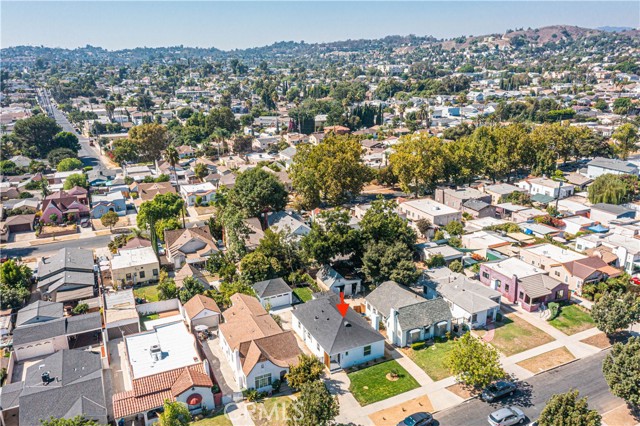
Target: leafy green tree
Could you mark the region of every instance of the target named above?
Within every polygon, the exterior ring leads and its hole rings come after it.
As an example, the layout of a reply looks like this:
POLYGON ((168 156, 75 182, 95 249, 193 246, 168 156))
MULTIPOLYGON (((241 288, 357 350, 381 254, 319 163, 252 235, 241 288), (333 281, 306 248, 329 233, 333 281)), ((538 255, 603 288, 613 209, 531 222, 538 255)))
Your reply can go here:
POLYGON ((617 128, 611 137, 617 141, 616 149, 621 159, 626 160, 629 156, 629 154, 637 150, 638 135, 638 131, 637 127, 630 123, 626 123, 617 128))
POLYGON ((74 150, 67 148, 56 148, 49 152, 47 156, 47 160, 51 166, 57 165, 63 160, 67 158, 77 158, 77 154, 74 150))
POLYGON ((454 260, 449 264, 449 268, 452 272, 461 273, 462 273, 464 268, 462 262, 458 260, 454 260))
POLYGON ((84 416, 79 415, 71 419, 65 418, 57 418, 51 417, 50 419, 41 421, 41 426, 100 426, 100 423, 94 420, 85 418, 84 416))
POLYGON ((611 351, 603 361, 603 373, 611 391, 614 395, 621 398, 636 408, 640 405, 640 337, 632 337, 625 343, 615 343, 611 351))
MULTIPOLYGON (((634 194, 634 184, 627 178, 612 174, 604 174, 597 177, 594 181, 588 188, 588 197, 590 202, 594 204, 599 203, 620 204, 631 201, 634 194)), ((638 182, 637 177, 630 176, 635 181, 636 186, 638 182)))
POLYGON ((165 271, 161 271, 159 278, 159 283, 157 287, 159 300, 168 300, 173 299, 178 297, 178 289, 174 279, 169 277, 165 271))
POLYGON ((180 229, 182 227, 182 223, 175 216, 170 218, 162 218, 158 220, 155 224, 155 230, 156 234, 160 240, 164 241, 164 235, 165 231, 180 229))
POLYGON ((303 237, 300 243, 303 250, 307 257, 315 260, 319 265, 328 264, 333 257, 340 256, 345 256, 353 253, 358 249, 360 237, 359 231, 353 228, 349 224, 350 218, 349 213, 345 210, 336 209, 324 211, 320 213, 318 219, 313 222, 309 234, 303 237))
POLYGON ((608 335, 613 334, 620 330, 628 327, 632 324, 640 319, 640 303, 633 293, 622 294, 613 292, 607 292, 595 302, 591 311, 591 315, 597 327, 602 331, 608 335))
POLYGON ((162 125, 155 123, 148 123, 133 127, 129 131, 129 138, 136 146, 142 160, 149 161, 159 160, 163 151, 165 150, 168 144, 168 136, 167 129, 162 125))
POLYGON ((178 183, 177 171, 175 166, 179 163, 179 154, 176 149, 173 145, 169 145, 166 149, 164 153, 166 159, 170 166, 173 173, 176 184, 178 183))
POLYGON ((428 235, 429 229, 430 231, 433 227, 432 223, 427 219, 421 218, 423 219, 419 219, 416 223, 417 228, 421 235, 426 236, 428 235))
POLYGON ((257 251, 253 251, 243 257, 240 263, 240 268, 243 278, 252 283, 274 278, 281 276, 283 272, 280 264, 276 258, 266 256, 263 252, 257 251))
POLYGON ((63 172, 82 169, 83 163, 79 159, 75 158, 65 158, 59 162, 56 168, 57 172, 63 172))
POLYGON ((286 375, 287 382, 292 388, 300 390, 304 384, 312 382, 319 381, 324 369, 323 365, 318 358, 312 355, 301 354, 299 356, 297 365, 291 366, 289 371, 286 375))
POLYGON ((13 175, 17 174, 17 167, 15 163, 9 160, 2 160, 4 161, 0 161, 0 173, 3 175, 13 175))
POLYGON ((138 146, 128 138, 113 140, 111 152, 113 156, 113 160, 118 164, 133 163, 138 162, 140 155, 138 146))
POLYGON ((620 97, 615 100, 613 104, 613 112, 617 114, 628 114, 633 105, 630 98, 624 97, 620 97))
POLYGON ((459 236, 463 234, 464 232, 464 226, 461 222, 457 221, 452 221, 445 225, 444 229, 452 236, 459 236))
POLYGON ((395 210, 397 206, 396 202, 392 200, 385 200, 380 198, 372 202, 370 207, 366 212, 360 224, 360 228, 362 239, 365 243, 376 242, 383 242, 389 245, 399 241, 406 245, 408 249, 413 250, 417 238, 414 230, 408 226, 407 222, 397 215, 395 210))
POLYGON ((3 310, 8 307, 15 308, 21 307, 23 303, 29 295, 30 280, 33 272, 24 264, 20 264, 14 259, 10 259, 0 265, 0 306, 3 310))
POLYGON ((178 194, 171 193, 159 194, 155 196, 153 200, 146 201, 142 203, 139 209, 137 217, 137 226, 141 229, 145 229, 149 228, 153 248, 157 251, 158 236, 156 226, 157 222, 163 219, 169 219, 179 217, 183 210, 184 206, 184 202, 178 194))
POLYGON ((300 145, 294 158, 290 173, 293 185, 299 195, 301 204, 305 207, 310 209, 318 206, 323 202, 336 206, 347 202, 360 193, 365 183, 371 179, 372 175, 368 167, 362 163, 362 147, 355 137, 330 135, 324 138, 320 145, 300 145))
POLYGON ((392 280, 404 285, 410 285, 415 284, 420 275, 412 259, 412 251, 403 243, 399 241, 391 245, 385 242, 371 243, 367 246, 362 259, 362 270, 368 280, 376 286, 388 280, 392 280))
POLYGON ((579 398, 579 392, 576 390, 572 390, 566 393, 553 395, 542 411, 538 420, 539 426, 601 426, 601 415, 595 410, 589 409, 586 398, 579 398))
POLYGON ((63 131, 56 134, 53 138, 53 143, 56 148, 65 148, 70 149, 76 153, 80 148, 80 146, 78 138, 75 134, 70 132, 63 131))
POLYGON ((110 211, 101 216, 100 220, 103 226, 107 227, 111 230, 118 222, 119 218, 118 214, 113 211, 110 211))
POLYGON ((44 157, 52 150, 59 147, 54 142, 54 137, 63 130, 54 119, 50 118, 44 114, 38 114, 16 122, 14 126, 13 135, 16 146, 24 153, 37 156, 44 157))
POLYGON ((260 217, 264 214, 270 211, 279 211, 284 209, 288 200, 288 195, 282 183, 278 180, 276 176, 260 168, 252 168, 238 175, 233 189, 229 192, 228 201, 239 209, 243 209, 249 217, 260 217))
POLYGON ((443 255, 441 254, 437 254, 432 256, 426 262, 429 268, 436 268, 441 267, 446 265, 446 261, 443 255))
POLYGON ((179 401, 172 401, 166 400, 164 404, 164 411, 158 415, 158 426, 188 426, 191 422, 191 414, 186 404, 179 401))
POLYGON ((89 184, 87 178, 87 176, 83 173, 75 173, 67 177, 63 186, 64 190, 69 190, 77 186, 84 188, 88 188, 89 184))
POLYGON ((203 294, 205 291, 204 285, 200 281, 190 275, 183 280, 183 287, 179 289, 178 296, 180 300, 183 304, 185 303, 195 296, 199 294, 203 294))
POLYGON ((446 356, 445 361, 446 365, 459 382, 475 388, 483 388, 496 380, 507 376, 500 363, 499 354, 496 349, 476 338, 468 332, 453 343, 451 350, 446 356))
POLYGON ((324 382, 317 380, 303 385, 299 397, 291 404, 287 408, 287 426, 328 426, 332 424, 334 419, 339 413, 339 404, 337 398, 329 393, 324 382))
POLYGON ((238 122, 230 108, 226 107, 219 107, 211 110, 205 119, 205 126, 208 133, 211 134, 217 129, 221 129, 231 133, 238 131, 240 127, 238 122))
POLYGON ((194 169, 194 173, 197 178, 202 182, 203 182, 205 177, 209 174, 209 171, 205 164, 201 163, 199 163, 195 165, 194 169))
POLYGON ((435 137, 430 137, 424 134, 407 136, 403 138, 400 143, 395 146, 395 152, 389 157, 390 165, 395 176, 397 176, 403 191, 408 192, 412 192, 418 195, 434 189, 438 181, 444 177, 445 171, 445 159, 442 140, 435 137))

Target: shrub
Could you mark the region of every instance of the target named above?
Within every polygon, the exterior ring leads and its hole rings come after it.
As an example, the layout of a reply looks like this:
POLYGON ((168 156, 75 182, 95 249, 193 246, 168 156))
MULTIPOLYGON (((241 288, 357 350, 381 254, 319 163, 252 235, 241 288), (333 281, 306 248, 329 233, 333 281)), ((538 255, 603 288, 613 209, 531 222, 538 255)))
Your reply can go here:
POLYGON ((275 393, 279 392, 280 389, 282 384, 281 380, 277 379, 273 381, 271 385, 273 390, 275 393))
POLYGON ((548 307, 550 311, 550 315, 548 319, 548 321, 550 321, 554 319, 559 315, 560 311, 560 306, 559 304, 555 302, 550 302, 552 303, 549 303, 548 307))
POLYGON ((419 350, 423 349, 426 345, 426 343, 422 341, 420 342, 416 342, 411 344, 411 348, 414 350, 419 350))
POLYGON ((87 312, 89 308, 88 304, 84 303, 80 303, 75 307, 73 308, 72 312, 74 315, 78 315, 83 314, 87 312))
POLYGON ((253 402, 259 399, 259 395, 258 391, 254 389, 249 389, 251 390, 244 390, 243 393, 248 402, 253 402))

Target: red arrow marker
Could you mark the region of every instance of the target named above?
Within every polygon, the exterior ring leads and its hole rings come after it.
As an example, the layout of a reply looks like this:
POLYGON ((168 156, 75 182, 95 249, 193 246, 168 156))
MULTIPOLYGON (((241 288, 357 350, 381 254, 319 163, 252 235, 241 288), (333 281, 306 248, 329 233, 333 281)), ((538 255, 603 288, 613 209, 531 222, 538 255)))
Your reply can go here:
POLYGON ((348 310, 349 306, 348 304, 344 302, 344 292, 340 292, 340 303, 336 305, 343 318, 345 317, 348 310))

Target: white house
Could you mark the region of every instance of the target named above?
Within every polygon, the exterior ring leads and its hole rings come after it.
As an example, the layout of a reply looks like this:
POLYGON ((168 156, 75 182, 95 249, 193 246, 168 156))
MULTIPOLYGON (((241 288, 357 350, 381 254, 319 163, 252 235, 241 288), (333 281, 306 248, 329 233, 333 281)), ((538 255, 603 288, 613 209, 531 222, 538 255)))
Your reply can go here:
POLYGON ((415 227, 416 222, 421 219, 425 219, 429 221, 435 226, 442 227, 453 221, 460 221, 462 217, 461 211, 452 208, 428 198, 420 199, 402 202, 398 205, 397 209, 400 214, 404 215, 411 225, 415 227))
POLYGON ((261 304, 266 309, 268 304, 272 308, 277 308, 292 305, 293 291, 282 278, 276 278, 255 283, 253 288, 261 304))
POLYGON ((537 177, 539 178, 527 179, 516 183, 517 186, 527 191, 532 196, 539 194, 545 195, 554 199, 559 198, 565 198, 573 195, 574 191, 573 185, 569 185, 546 177, 537 177))
POLYGON ((295 333, 300 337, 311 352, 322 361, 327 368, 333 372, 384 357, 384 337, 370 326, 367 321, 349 307, 344 318, 336 307, 340 299, 334 294, 327 294, 297 306, 292 311, 292 327, 295 333))
POLYGON ((627 174, 638 175, 638 166, 632 163, 622 160, 605 158, 601 157, 596 157, 587 164, 587 177, 594 179, 604 174, 613 174, 618 175, 627 174))
POLYGON ((197 197, 201 197, 201 203, 208 203, 214 199, 216 190, 214 185, 210 182, 204 182, 204 183, 189 185, 184 185, 180 186, 180 193, 183 199, 184 199, 188 206, 192 206, 196 205, 196 201, 197 197))
POLYGON ((185 303, 183 312, 186 320, 192 332, 197 325, 203 325, 209 328, 213 328, 217 327, 220 321, 221 312, 220 309, 214 300, 201 294, 197 294, 185 303))
POLYGON ((350 279, 346 278, 332 267, 328 265, 324 265, 317 273, 316 280, 322 289, 332 291, 337 294, 342 292, 345 296, 349 296, 357 294, 361 292, 361 279, 356 277, 350 279))

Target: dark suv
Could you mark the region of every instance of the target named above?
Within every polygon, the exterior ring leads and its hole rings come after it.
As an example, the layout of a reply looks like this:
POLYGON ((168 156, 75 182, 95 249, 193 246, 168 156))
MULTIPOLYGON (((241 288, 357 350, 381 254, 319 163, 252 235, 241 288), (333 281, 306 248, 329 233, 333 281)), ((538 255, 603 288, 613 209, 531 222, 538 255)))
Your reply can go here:
POLYGON ((407 417, 401 422, 396 425, 398 426, 427 426, 432 425, 433 419, 432 414, 425 412, 419 412, 411 415, 407 417))
POLYGON ((517 388, 516 384, 512 382, 502 381, 497 382, 493 383, 484 389, 481 395, 481 399, 487 402, 492 402, 501 398, 507 395, 513 395, 517 388))

